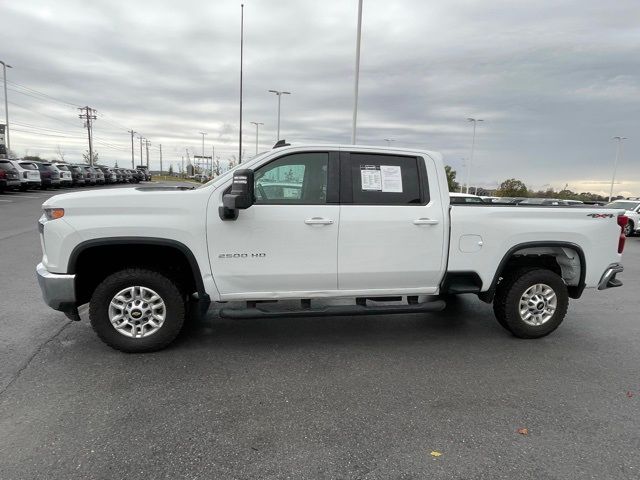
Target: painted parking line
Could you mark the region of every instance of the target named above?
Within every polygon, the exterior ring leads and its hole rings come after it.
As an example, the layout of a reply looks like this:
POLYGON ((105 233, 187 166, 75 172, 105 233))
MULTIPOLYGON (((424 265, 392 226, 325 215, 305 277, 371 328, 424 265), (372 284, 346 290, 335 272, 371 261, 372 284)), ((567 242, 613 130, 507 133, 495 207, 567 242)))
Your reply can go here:
POLYGON ((13 202, 12 200, 0 199, 0 202, 14 203, 13 202))

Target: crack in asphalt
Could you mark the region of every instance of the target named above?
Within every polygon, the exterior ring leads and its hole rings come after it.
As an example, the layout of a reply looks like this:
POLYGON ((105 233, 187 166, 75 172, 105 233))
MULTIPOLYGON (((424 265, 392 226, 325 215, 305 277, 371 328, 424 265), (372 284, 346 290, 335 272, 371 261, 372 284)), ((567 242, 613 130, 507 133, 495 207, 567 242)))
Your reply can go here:
POLYGON ((34 352, 10 379, 5 386, 0 389, 0 397, 2 397, 6 391, 7 391, 26 369, 41 351, 47 345, 63 332, 64 329, 73 322, 71 320, 67 320, 52 336, 36 348, 34 352))

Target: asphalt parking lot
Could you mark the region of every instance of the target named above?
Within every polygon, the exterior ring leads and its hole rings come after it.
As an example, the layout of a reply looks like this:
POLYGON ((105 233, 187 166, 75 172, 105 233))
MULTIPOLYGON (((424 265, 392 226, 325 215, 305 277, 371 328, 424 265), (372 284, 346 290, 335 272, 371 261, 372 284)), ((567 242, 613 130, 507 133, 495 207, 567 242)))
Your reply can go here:
POLYGON ((362 479, 415 478, 444 479, 640 479, 640 330, 638 288, 640 277, 640 238, 629 238, 624 257, 623 287, 605 292, 588 291, 580 301, 572 301, 565 323, 550 337, 526 341, 511 337, 495 322, 491 308, 472 297, 460 298, 442 314, 232 321, 211 316, 205 321, 190 324, 177 343, 163 352, 131 356, 110 349, 95 336, 86 320, 75 324, 43 304, 33 270, 41 255, 36 226, 40 205, 52 192, 0 194, 0 479, 222 478, 245 479, 281 478, 362 479))

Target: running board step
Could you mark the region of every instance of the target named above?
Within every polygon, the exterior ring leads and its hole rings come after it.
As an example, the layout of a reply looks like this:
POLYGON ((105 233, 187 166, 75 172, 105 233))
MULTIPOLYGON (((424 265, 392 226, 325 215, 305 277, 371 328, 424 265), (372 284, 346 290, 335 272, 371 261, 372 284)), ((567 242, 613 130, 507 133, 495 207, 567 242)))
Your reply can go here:
POLYGON ((262 308, 250 308, 242 309, 224 308, 219 311, 219 317, 233 319, 276 318, 305 317, 338 316, 345 315, 349 316, 358 315, 395 314, 405 314, 442 311, 447 304, 441 300, 436 301, 405 305, 391 305, 369 306, 356 305, 334 306, 328 306, 320 308, 292 310, 269 310, 262 308))

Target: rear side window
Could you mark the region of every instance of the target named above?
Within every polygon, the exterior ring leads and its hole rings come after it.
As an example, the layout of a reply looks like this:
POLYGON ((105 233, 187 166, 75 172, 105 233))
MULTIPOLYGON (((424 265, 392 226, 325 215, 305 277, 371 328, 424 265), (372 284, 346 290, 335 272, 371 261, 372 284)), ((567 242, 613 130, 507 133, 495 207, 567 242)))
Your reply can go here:
POLYGON ((426 180, 426 173, 422 161, 415 157, 352 153, 341 157, 342 179, 341 188, 341 203, 348 203, 369 205, 373 204, 388 205, 401 205, 424 204, 428 203, 428 190, 426 180))
POLYGON ((4 170, 5 171, 14 171, 15 169, 15 168, 10 162, 6 161, 0 161, 0 169, 4 170))

